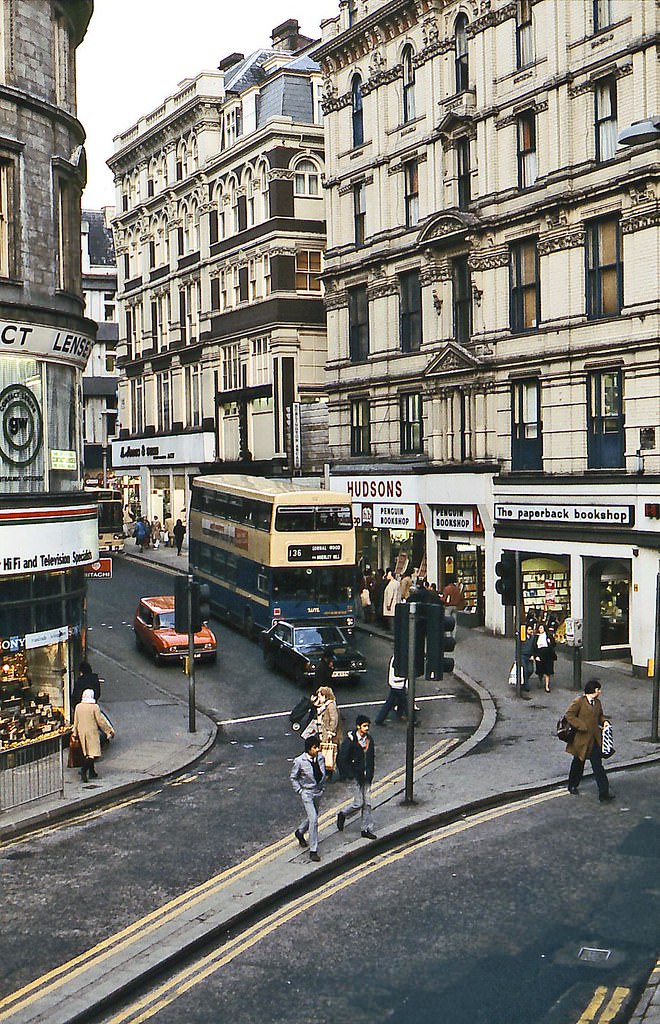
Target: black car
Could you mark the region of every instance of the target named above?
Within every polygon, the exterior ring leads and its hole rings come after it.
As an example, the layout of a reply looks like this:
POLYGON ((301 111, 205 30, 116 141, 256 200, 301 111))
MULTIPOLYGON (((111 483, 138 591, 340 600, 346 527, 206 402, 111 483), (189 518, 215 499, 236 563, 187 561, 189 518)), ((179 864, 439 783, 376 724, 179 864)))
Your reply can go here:
POLYGON ((316 668, 323 653, 330 652, 334 660, 332 680, 353 680, 366 671, 366 661, 363 655, 353 647, 343 631, 338 626, 331 624, 298 624, 280 621, 263 634, 262 641, 264 659, 270 668, 280 670, 290 675, 299 683, 313 682, 316 668))

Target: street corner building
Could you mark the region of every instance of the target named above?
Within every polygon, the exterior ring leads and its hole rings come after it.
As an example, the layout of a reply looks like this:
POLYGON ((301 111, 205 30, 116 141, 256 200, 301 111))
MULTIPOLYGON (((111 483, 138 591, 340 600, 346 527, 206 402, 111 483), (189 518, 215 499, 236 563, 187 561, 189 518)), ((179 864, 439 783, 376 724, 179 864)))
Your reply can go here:
POLYGON ((163 520, 183 518, 190 502, 191 480, 202 471, 281 475, 292 467, 302 445, 308 448, 316 437, 327 438, 327 408, 324 398, 326 336, 321 277, 326 228, 323 193, 324 149, 320 70, 310 55, 312 40, 300 33, 298 21, 291 19, 274 28, 271 44, 248 55, 232 52, 213 71, 200 71, 115 140, 115 153, 108 162, 115 178, 117 215, 114 225, 118 270, 119 341, 118 345, 119 391, 118 439, 113 442, 112 463, 126 495, 140 498, 142 511, 163 520))
POLYGON ((327 318, 330 485, 352 495, 363 565, 417 569, 440 587, 456 581, 467 600, 459 619, 511 634, 514 624, 495 591, 495 568, 504 551, 520 552, 524 611, 556 616, 562 640, 565 620, 582 619, 586 658, 617 656, 643 673, 654 652, 654 600, 660 538, 659 200, 658 133, 634 146, 617 144, 620 131, 635 121, 656 116, 660 89, 657 53, 659 6, 628 0, 341 0, 337 15, 322 23, 322 42, 313 52, 322 72, 328 236, 324 277, 327 318))
POLYGON ((82 374, 94 343, 95 327, 83 314, 81 278, 81 195, 86 179, 84 131, 76 117, 75 55, 93 11, 92 0, 24 1, 0 4, 0 765, 0 806, 6 806, 7 769, 38 757, 45 749, 46 740, 61 738, 70 717, 69 694, 84 642, 85 568, 98 557, 97 507, 82 491, 82 374))

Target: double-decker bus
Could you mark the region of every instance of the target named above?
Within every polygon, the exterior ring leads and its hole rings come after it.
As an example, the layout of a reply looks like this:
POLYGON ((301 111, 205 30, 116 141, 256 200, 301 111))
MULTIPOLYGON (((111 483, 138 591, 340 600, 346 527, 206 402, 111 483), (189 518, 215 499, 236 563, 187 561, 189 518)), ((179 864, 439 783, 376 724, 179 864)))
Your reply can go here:
POLYGON ((351 629, 354 624, 353 596, 356 568, 356 540, 350 500, 346 494, 319 490, 307 490, 291 483, 248 476, 221 475, 194 478, 189 521, 189 570, 200 580, 209 583, 211 605, 216 613, 241 627, 252 636, 256 628, 268 629, 279 619, 332 622, 351 629))
POLYGON ((85 494, 98 504, 98 520, 99 554, 124 551, 124 542, 122 500, 121 491, 105 488, 85 488, 85 494))

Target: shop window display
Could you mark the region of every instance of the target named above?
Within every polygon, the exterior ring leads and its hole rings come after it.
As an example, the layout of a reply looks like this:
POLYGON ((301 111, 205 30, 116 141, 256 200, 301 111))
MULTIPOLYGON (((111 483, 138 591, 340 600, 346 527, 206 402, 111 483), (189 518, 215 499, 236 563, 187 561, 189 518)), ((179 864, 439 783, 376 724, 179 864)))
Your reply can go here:
MULTIPOLYGON (((551 615, 561 624, 570 612, 570 572, 567 564, 558 559, 536 558, 525 558, 521 564, 523 612, 525 617, 533 614, 540 619, 547 618, 551 615)), ((558 629, 557 640, 562 638, 558 629)))

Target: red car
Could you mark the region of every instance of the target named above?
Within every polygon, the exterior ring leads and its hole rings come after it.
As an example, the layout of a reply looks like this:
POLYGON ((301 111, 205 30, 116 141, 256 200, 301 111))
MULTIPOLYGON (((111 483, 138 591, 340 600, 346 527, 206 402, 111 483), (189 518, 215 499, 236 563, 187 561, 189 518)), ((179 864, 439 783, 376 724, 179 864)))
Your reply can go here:
MULTIPOLYGON (((141 598, 134 620, 134 629, 137 648, 151 654, 157 665, 172 660, 181 661, 188 653, 188 635, 175 631, 175 605, 174 596, 160 596, 141 598)), ((194 635, 194 658, 215 661, 217 654, 217 643, 215 634, 205 625, 194 635)))

